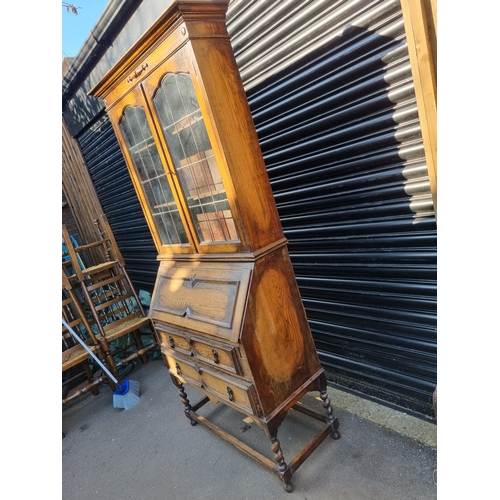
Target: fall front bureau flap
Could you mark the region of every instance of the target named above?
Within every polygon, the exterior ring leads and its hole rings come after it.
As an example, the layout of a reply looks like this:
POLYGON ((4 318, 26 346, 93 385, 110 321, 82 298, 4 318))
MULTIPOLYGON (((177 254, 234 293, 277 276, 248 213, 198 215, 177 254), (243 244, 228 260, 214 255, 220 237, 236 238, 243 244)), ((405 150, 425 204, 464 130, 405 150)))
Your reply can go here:
POLYGON ((159 269, 153 294, 150 315, 154 320, 222 338, 237 343, 243 322, 253 263, 229 262, 224 263, 184 262, 162 261, 159 269))

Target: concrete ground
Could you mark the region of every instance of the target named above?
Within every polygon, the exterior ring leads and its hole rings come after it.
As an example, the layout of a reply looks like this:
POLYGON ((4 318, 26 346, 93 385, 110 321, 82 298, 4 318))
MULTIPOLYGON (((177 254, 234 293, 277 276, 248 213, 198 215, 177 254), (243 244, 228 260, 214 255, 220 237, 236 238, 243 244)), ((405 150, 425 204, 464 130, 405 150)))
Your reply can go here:
MULTIPOLYGON (((192 426, 184 415, 182 403, 161 359, 157 358, 135 366, 128 378, 140 382, 140 403, 129 410, 114 409, 110 387, 101 386, 99 396, 87 394, 64 406, 62 412, 62 425, 65 437, 62 441, 62 499, 69 500, 96 498, 110 500, 202 500, 268 500, 291 499, 304 500, 429 500, 437 498, 437 458, 436 425, 332 388, 328 391, 335 414, 340 420, 340 440, 326 438, 293 475, 294 492, 286 493, 280 478, 202 425, 192 426)), ((270 443, 262 430, 239 413, 224 406, 208 403, 199 412, 271 459, 270 443)), ((291 459, 316 432, 321 423, 292 410, 288 414, 278 433, 286 462, 291 459)), ((323 411, 318 396, 310 392, 302 401, 323 411)), ((201 394, 187 387, 186 391, 192 403, 197 402, 201 394)))

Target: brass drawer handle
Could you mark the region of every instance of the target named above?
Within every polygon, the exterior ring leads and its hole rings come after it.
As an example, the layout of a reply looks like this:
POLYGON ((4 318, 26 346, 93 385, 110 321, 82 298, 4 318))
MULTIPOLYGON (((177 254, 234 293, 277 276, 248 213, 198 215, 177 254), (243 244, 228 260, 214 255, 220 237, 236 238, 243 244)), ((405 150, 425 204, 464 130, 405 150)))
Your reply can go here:
POLYGON ((129 75, 126 81, 128 83, 132 82, 135 78, 139 77, 144 70, 147 69, 148 65, 147 62, 143 64, 132 73, 129 75))
POLYGON ((180 365, 177 363, 176 362, 175 366, 177 374, 178 375, 180 376, 182 374, 181 371, 180 365))
POLYGON ((219 364, 219 360, 218 353, 215 349, 212 349, 213 360, 215 364, 219 364))
POLYGON ((231 388, 228 385, 227 390, 227 391, 229 399, 231 402, 234 401, 234 394, 231 388))
POLYGON ((175 349, 175 345, 173 337, 170 334, 169 339, 169 345, 171 349, 175 349))

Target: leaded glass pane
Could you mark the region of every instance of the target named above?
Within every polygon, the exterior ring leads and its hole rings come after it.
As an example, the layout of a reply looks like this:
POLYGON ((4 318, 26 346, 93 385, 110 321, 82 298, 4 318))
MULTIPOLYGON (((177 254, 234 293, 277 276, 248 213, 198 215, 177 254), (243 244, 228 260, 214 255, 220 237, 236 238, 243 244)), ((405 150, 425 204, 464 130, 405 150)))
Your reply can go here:
POLYGON ((162 245, 177 244, 185 244, 189 242, 183 225, 161 160, 143 109, 139 107, 127 106, 125 110, 120 125, 124 137, 149 207, 159 234, 162 245))
POLYGON ((167 74, 162 80, 153 100, 177 175, 185 195, 188 207, 200 242, 234 242, 239 240, 234 222, 213 150, 210 142, 190 75, 186 74, 167 74))

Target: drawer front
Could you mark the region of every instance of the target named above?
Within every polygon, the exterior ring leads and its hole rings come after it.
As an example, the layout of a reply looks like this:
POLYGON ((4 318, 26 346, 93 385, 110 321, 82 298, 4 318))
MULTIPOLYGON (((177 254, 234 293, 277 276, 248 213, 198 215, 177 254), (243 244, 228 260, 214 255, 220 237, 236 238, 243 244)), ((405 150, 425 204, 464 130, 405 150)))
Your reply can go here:
POLYGON ((170 373, 177 377, 184 382, 194 386, 200 389, 202 388, 201 375, 201 369, 195 365, 187 362, 183 360, 167 355, 164 353, 170 373))
POLYGON ((242 376, 243 372, 238 361, 237 351, 235 347, 225 344, 213 341, 209 342, 204 339, 193 336, 193 352, 195 357, 214 367, 223 369, 229 372, 242 376))
POLYGON ((250 383, 230 376, 222 373, 213 371, 207 367, 197 364, 190 360, 164 352, 164 353, 170 373, 185 383, 186 383, 231 406, 233 406, 247 413, 253 414, 260 417, 262 414, 253 385, 250 383))
POLYGON ((245 310, 252 269, 252 264, 230 263, 224 264, 211 262, 210 267, 204 267, 198 263, 175 263, 163 261, 160 266, 153 294, 149 316, 154 320, 181 328, 210 335, 234 342, 238 342, 245 310))
POLYGON ((178 351, 190 356, 192 355, 192 342, 190 336, 189 336, 180 330, 175 329, 156 323, 155 324, 155 328, 159 335, 160 339, 160 346, 162 351, 169 349, 178 351))
POLYGON ((155 327, 159 333, 161 340, 161 347, 162 351, 178 352, 194 358, 215 368, 219 368, 231 373, 242 376, 244 375, 243 370, 239 362, 237 349, 235 346, 189 333, 183 331, 160 323, 155 323, 155 327))

